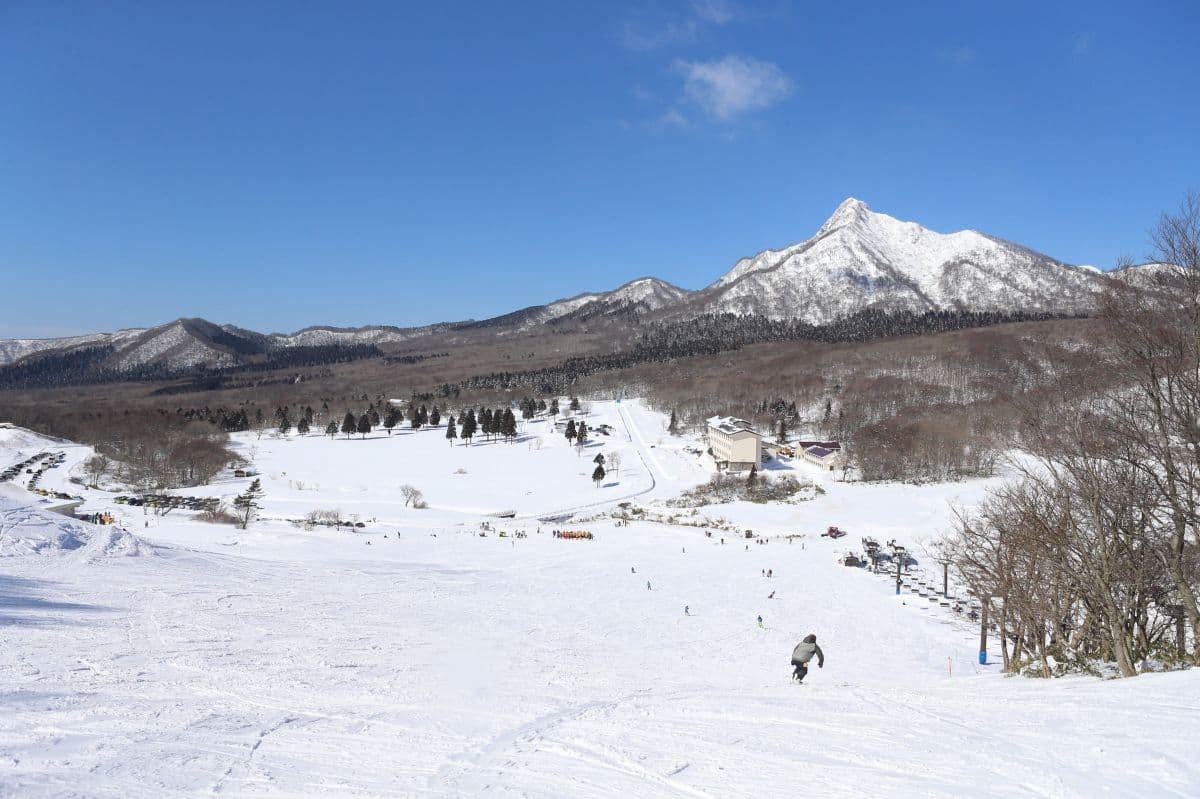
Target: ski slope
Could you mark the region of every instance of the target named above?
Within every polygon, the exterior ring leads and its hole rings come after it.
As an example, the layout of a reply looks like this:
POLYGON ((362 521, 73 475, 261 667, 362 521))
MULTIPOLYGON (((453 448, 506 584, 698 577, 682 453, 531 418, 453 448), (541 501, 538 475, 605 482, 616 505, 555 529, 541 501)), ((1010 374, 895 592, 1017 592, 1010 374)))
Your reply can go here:
MULTIPOLYGON (((890 581, 834 562, 861 533, 916 542, 946 523, 950 500, 974 502, 985 484, 915 487, 826 484, 827 494, 800 504, 705 508, 766 536, 805 533, 760 544, 678 525, 589 523, 594 541, 555 539, 536 514, 636 496, 649 507, 704 478, 705 466, 644 405, 593 403, 593 414, 614 426, 603 447, 624 452, 621 479, 599 489, 577 474, 590 459, 557 442, 449 448, 435 431, 358 442, 361 475, 335 452, 354 450, 354 440, 254 440, 271 513, 282 517, 310 499, 381 520, 352 533, 263 521, 244 531, 114 506, 131 534, 46 515, 7 494, 0 498, 0 796, 121 796, 231 795, 638 797, 887 796, 1194 796, 1200 793, 1200 670, 1121 681, 1007 679, 976 663, 977 629, 950 614, 893 594, 890 581), (815 632, 828 660, 800 686, 790 682, 789 651, 808 632, 815 632), (529 518, 490 523, 528 538, 482 536, 477 512, 505 500, 529 518), (388 494, 391 485, 422 475, 430 510, 405 509, 388 494), (850 528, 853 537, 835 543, 816 534, 831 522, 850 528), (396 465, 384 478, 368 479, 384 459, 396 465), (321 483, 318 489, 290 490, 296 479, 321 483)), ((42 485, 66 484, 66 466, 47 472, 42 485)), ((232 478, 211 488, 222 495, 245 487, 232 478)), ((112 505, 101 492, 87 492, 91 509, 112 505)))

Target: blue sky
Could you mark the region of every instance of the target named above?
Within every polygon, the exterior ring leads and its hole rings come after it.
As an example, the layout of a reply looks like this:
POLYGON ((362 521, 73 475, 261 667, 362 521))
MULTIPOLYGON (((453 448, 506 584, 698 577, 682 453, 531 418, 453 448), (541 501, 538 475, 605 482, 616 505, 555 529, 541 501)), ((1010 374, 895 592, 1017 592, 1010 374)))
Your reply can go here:
POLYGON ((56 335, 155 324, 186 315, 282 332, 313 324, 410 324, 488 316, 650 274, 694 289, 713 281, 741 256, 803 240, 848 196, 940 231, 975 227, 1071 262, 1110 266, 1119 255, 1145 255, 1148 228, 1188 190, 1200 190, 1199 3, 741 3, 728 0, 664 3, 62 3, 9 1, 0 14, 0 337, 56 335))

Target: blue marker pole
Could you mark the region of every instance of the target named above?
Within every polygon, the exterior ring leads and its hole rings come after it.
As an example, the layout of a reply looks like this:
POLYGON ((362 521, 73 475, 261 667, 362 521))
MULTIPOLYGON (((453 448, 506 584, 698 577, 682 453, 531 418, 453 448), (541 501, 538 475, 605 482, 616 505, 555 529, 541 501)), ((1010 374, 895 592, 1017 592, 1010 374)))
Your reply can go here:
POLYGON ((981 665, 987 665, 987 647, 988 603, 989 597, 981 597, 981 616, 979 663, 981 665))

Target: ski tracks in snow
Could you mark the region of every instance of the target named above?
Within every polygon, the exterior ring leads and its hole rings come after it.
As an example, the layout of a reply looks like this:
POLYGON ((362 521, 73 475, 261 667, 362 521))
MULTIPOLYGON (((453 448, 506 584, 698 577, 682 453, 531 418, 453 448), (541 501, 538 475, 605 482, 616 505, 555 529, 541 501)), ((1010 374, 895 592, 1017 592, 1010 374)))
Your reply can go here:
MULTIPOLYGON (((672 779, 690 767, 690 762, 679 763, 662 774, 619 752, 563 732, 570 724, 592 717, 608 717, 618 710, 654 698, 652 690, 644 689, 614 699, 593 701, 567 706, 495 735, 483 744, 472 747, 452 757, 432 778, 429 788, 436 793, 452 791, 454 795, 476 795, 490 791, 520 790, 523 795, 528 795, 527 784, 532 781, 544 795, 570 795, 584 788, 576 780, 597 772, 594 785, 611 784, 613 778, 620 775, 635 780, 643 789, 651 785, 657 794, 668 792, 681 796, 707 798, 713 795, 672 779), (528 770, 534 754, 549 755, 572 763, 574 768, 553 773, 528 770), (576 779, 567 776, 577 772, 576 779)), ((658 698, 667 701, 679 700, 695 691, 672 693, 658 698)))

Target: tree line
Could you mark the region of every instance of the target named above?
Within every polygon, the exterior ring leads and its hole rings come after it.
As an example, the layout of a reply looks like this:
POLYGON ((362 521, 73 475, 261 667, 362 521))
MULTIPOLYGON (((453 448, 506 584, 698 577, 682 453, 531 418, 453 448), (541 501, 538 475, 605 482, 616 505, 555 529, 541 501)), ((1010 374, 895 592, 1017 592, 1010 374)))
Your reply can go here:
POLYGON ((1200 197, 1192 195, 1176 215, 1164 215, 1154 234, 1157 260, 1165 264, 1159 290, 1145 291, 1114 281, 1103 298, 1100 317, 1106 327, 1105 347, 1095 354, 1119 380, 1101 391, 1084 384, 1063 383, 1055 402, 1027 408, 1020 431, 1021 456, 1016 463, 1018 477, 996 491, 976 509, 961 511, 954 530, 938 547, 973 593, 996 606, 1006 669, 1031 669, 1048 676, 1065 667, 1091 668, 1096 661, 1112 662, 1121 676, 1135 676, 1150 662, 1200 664, 1200 608, 1196 605, 1200 589, 1200 197))
POLYGON ((530 389, 542 394, 564 394, 583 379, 607 371, 622 369, 645 363, 665 362, 702 355, 712 355, 739 349, 751 344, 782 341, 806 341, 827 343, 854 342, 908 335, 920 335, 1016 322, 1065 318, 1060 315, 988 312, 941 311, 921 313, 865 310, 835 322, 817 326, 794 320, 774 320, 755 315, 711 314, 680 322, 653 324, 636 338, 631 346, 618 352, 569 358, 559 365, 530 370, 494 372, 440 385, 435 393, 442 397, 456 396, 460 392, 530 389))

